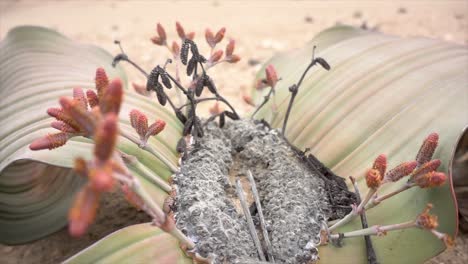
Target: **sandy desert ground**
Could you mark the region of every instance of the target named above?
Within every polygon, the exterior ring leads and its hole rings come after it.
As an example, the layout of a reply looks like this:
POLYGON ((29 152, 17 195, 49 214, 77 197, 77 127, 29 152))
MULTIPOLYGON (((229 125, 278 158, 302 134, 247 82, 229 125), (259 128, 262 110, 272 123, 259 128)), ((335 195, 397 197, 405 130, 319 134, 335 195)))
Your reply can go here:
MULTIPOLYGON (((144 68, 150 69, 157 63, 163 62, 169 54, 160 48, 154 46, 149 40, 154 33, 156 23, 160 22, 165 25, 170 39, 176 39, 174 27, 175 21, 180 21, 188 30, 197 32, 196 40, 203 41, 203 33, 206 26, 216 30, 223 26, 227 28, 227 37, 237 40, 237 53, 244 59, 236 65, 222 65, 213 71, 218 86, 230 101, 237 105, 244 105, 242 112, 250 110, 242 101, 241 96, 250 87, 253 78, 261 63, 276 53, 300 47, 321 30, 339 23, 360 26, 365 23, 369 28, 375 28, 382 32, 402 36, 421 36, 440 39, 468 46, 468 1, 431 1, 425 0, 403 1, 228 1, 213 0, 200 2, 192 1, 14 1, 0 0, 0 38, 4 37, 11 28, 18 25, 30 24, 51 27, 80 42, 99 45, 115 55, 119 52, 118 47, 113 44, 113 39, 120 39, 127 53, 144 68)), ((44 239, 27 245, 13 247, 0 245, 1 263, 54 263, 70 255, 118 227, 147 220, 145 216, 135 214, 131 208, 123 207, 121 212, 127 215, 128 223, 121 219, 118 223, 101 215, 97 218, 103 227, 93 229, 91 233, 81 241, 71 241, 64 230, 53 235, 46 243, 44 239), (68 244, 63 247, 64 240, 68 244)), ((455 264, 468 263, 468 235, 460 235, 457 240, 457 246, 428 262, 432 264, 438 263, 455 264)), ((126 67, 130 81, 143 82, 142 77, 133 69, 126 67)), ((110 203, 103 208, 111 209, 122 198, 116 195, 105 199, 110 203)))

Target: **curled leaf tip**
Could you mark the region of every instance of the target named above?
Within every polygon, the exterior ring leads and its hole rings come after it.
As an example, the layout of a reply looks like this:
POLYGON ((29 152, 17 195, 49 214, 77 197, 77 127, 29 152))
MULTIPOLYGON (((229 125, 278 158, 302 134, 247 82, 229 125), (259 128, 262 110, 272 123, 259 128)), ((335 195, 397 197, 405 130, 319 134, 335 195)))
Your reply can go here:
POLYGON ((376 189, 380 186, 382 181, 382 177, 380 173, 377 169, 369 169, 365 176, 367 186, 371 189, 376 189))
POLYGON ((49 150, 57 148, 63 146, 68 141, 69 137, 70 136, 66 133, 62 132, 54 134, 49 134, 41 138, 39 138, 33 141, 29 146, 30 149, 34 151, 37 150, 49 149, 49 150))
POLYGON ((436 133, 431 133, 426 137, 421 146, 416 157, 416 160, 418 164, 418 167, 427 162, 431 160, 436 149, 438 144, 439 139, 439 135, 436 133))
POLYGON ((390 182, 394 182, 398 181, 402 178, 412 173, 412 172, 416 167, 418 162, 414 161, 409 161, 411 162, 404 162, 400 164, 396 167, 392 169, 385 174, 385 179, 390 182))
POLYGON ((94 138, 95 142, 95 146, 94 153, 97 158, 102 161, 105 161, 109 159, 113 153, 114 148, 116 143, 118 131, 117 122, 117 116, 112 113, 107 115, 106 115, 103 121, 97 129, 94 138))

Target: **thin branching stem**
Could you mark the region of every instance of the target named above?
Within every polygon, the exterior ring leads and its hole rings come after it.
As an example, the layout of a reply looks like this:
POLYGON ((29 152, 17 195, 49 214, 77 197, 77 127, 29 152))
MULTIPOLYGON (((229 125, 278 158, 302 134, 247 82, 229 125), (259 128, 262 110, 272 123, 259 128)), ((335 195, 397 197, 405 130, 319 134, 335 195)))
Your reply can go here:
POLYGON ((120 130, 120 135, 134 143, 141 148, 146 151, 150 153, 157 158, 173 172, 175 172, 178 170, 176 166, 172 164, 172 163, 163 156, 157 152, 150 146, 148 144, 144 144, 140 139, 127 132, 124 130, 120 130))
POLYGON ((260 226, 262 230, 263 237, 265 242, 268 259, 270 262, 275 263, 274 259, 272 246, 270 241, 266 227, 265 219, 264 218, 260 200, 255 181, 252 174, 250 170, 249 169, 247 176, 250 183, 252 192, 255 202, 259 217, 260 221, 260 226))
POLYGON ((249 229, 250 232, 254 243, 257 249, 261 261, 266 261, 266 259, 261 246, 252 218, 244 195, 244 191, 243 190, 239 179, 237 179, 236 182, 236 188, 237 194, 241 204, 244 214, 246 218, 249 229))
MULTIPOLYGON (((193 95, 194 94, 190 92, 186 89, 172 76, 168 73, 166 71, 167 76, 171 79, 176 86, 178 88, 185 94, 188 100, 190 105, 192 106, 193 117, 195 120, 196 114, 196 104, 195 99, 193 95)), ((180 110, 176 109, 174 109, 175 113, 180 112, 180 110)))
MULTIPOLYGON (((209 97, 205 98, 195 99, 195 103, 197 103, 197 104, 201 102, 210 101, 214 101, 214 100, 218 101, 220 99, 216 97, 209 97)), ((185 107, 190 105, 190 103, 186 103, 177 108, 178 111, 182 110, 185 107)))
POLYGON ((329 230, 330 232, 342 226, 351 221, 357 216, 358 216, 372 196, 374 195, 377 190, 375 189, 369 189, 369 190, 366 196, 359 204, 357 208, 355 208, 347 215, 331 226, 330 225, 329 230))
POLYGON ((285 117, 283 124, 282 131, 282 135, 285 137, 286 128, 289 117, 292 107, 293 103, 298 92, 298 90, 297 86, 293 85, 290 89, 291 93, 291 97, 289 102, 285 117))
MULTIPOLYGON (((167 220, 167 216, 159 206, 154 202, 152 198, 142 186, 138 178, 131 174, 119 152, 115 152, 114 156, 116 161, 124 171, 123 173, 129 180, 128 184, 134 193, 138 195, 142 200, 147 210, 149 215, 153 217, 155 223, 159 226, 163 225, 167 220)), ((177 227, 173 227, 169 232, 172 236, 179 240, 182 244, 186 245, 188 249, 194 249, 195 245, 192 240, 185 236, 177 227)))
POLYGON ((167 100, 169 103, 174 112, 176 112, 178 108, 177 108, 168 95, 167 97, 166 95, 167 100))
MULTIPOLYGON (((180 73, 180 60, 177 54, 173 53, 173 51, 172 49, 166 41, 165 46, 173 56, 173 61, 175 61, 175 79, 179 82, 181 82, 180 73)), ((180 90, 176 90, 176 94, 178 98, 179 104, 182 104, 183 102, 183 98, 181 92, 180 94, 180 90)))
POLYGON ((404 223, 382 226, 377 225, 364 229, 362 229, 348 232, 339 234, 331 234, 330 237, 332 239, 348 238, 353 237, 371 235, 381 235, 389 231, 399 230, 417 227, 417 224, 413 221, 409 221, 404 223))
POLYGON ((217 93, 218 100, 222 102, 228 106, 234 114, 238 117, 240 117, 236 111, 233 107, 225 98, 218 94, 217 93))
POLYGON ((225 112, 223 111, 224 112, 217 113, 213 115, 212 115, 207 119, 206 120, 202 125, 204 127, 210 122, 214 120, 222 114, 225 112))
POLYGON ((365 206, 375 194, 377 192, 377 188, 372 188, 370 189, 369 189, 365 197, 359 204, 359 205, 356 210, 356 213, 359 214, 361 213, 365 206))
POLYGON ((133 168, 142 174, 142 176, 149 180, 157 185, 166 192, 169 193, 172 189, 170 185, 165 181, 156 175, 143 164, 139 161, 137 157, 121 152, 120 152, 125 164, 133 168))
POLYGON ((197 121, 196 123, 196 107, 197 105, 193 96, 193 92, 189 92, 188 91, 187 96, 191 105, 191 110, 193 121, 194 126, 193 124, 192 134, 194 139, 202 135, 199 135, 198 126, 199 125, 197 121))
POLYGON ((180 89, 186 96, 187 94, 187 90, 172 76, 168 73, 166 72, 168 77, 171 79, 178 89, 180 89))
POLYGON ((189 250, 196 248, 194 242, 183 234, 182 231, 175 227, 169 233, 174 237, 179 240, 182 244, 186 245, 189 250))
MULTIPOLYGON (((122 48, 120 44, 120 42, 118 42, 118 44, 122 52, 122 56, 123 55, 120 59, 120 61, 126 61, 129 63, 138 70, 148 79, 149 75, 149 74, 138 65, 134 62, 124 53, 122 48)), ((167 97, 167 101, 168 101, 170 105, 174 112, 177 109, 175 105, 169 97, 167 97)), ((168 59, 165 64, 163 68, 164 68, 168 65, 167 64, 172 62, 172 60, 168 59)))
POLYGON ((274 91, 274 87, 270 87, 270 89, 269 93, 265 96, 263 101, 257 108, 252 115, 252 118, 256 115, 259 110, 268 102, 270 97, 274 91))
POLYGON ((129 63, 142 73, 147 78, 148 78, 149 74, 143 69, 129 58, 127 54, 125 53, 119 40, 115 40, 114 43, 118 45, 121 52, 122 53, 115 58, 119 57, 119 61, 126 61, 129 63))
POLYGON ((314 46, 313 49, 312 59, 310 63, 305 70, 297 83, 297 84, 290 86, 290 90, 292 94, 289 102, 282 129, 282 135, 285 136, 285 135, 287 124, 292 107, 293 104, 296 96, 303 81, 305 77, 308 72, 317 62, 315 59, 315 52, 316 46, 314 46))
POLYGON ((337 222, 328 228, 330 232, 339 227, 349 222, 357 216, 357 215, 353 209, 351 212, 337 222))
POLYGON ((406 183, 397 189, 387 194, 381 196, 375 197, 377 189, 369 189, 365 199, 360 202, 358 207, 354 209, 347 215, 331 226, 329 229, 331 231, 351 221, 357 216, 364 210, 369 210, 373 208, 379 204, 383 201, 392 197, 417 185, 413 183, 406 183))
MULTIPOLYGON (((155 219, 157 223, 157 225, 161 225, 165 223, 166 219, 166 215, 162 210, 152 199, 146 191, 142 188, 141 184, 138 179, 134 177, 133 185, 131 187, 134 192, 139 196, 150 209, 156 217, 155 219)), ((194 248, 195 244, 178 229, 175 227, 168 232, 177 239, 183 244, 187 246, 190 249, 194 248)))
POLYGON ((376 206, 381 203, 381 202, 394 196, 398 194, 415 186, 415 184, 410 183, 406 183, 397 189, 391 192, 381 196, 376 197, 370 200, 370 201, 365 207, 366 210, 368 210, 376 206))
MULTIPOLYGON (((216 91, 215 95, 218 100, 222 102, 228 106, 234 114, 238 117, 240 117, 232 105, 222 96, 217 92, 216 91)), ((204 75, 206 75, 206 71, 204 67, 203 63, 199 62, 200 65, 202 69, 204 75)))
POLYGON ((147 72, 134 62, 127 57, 128 58, 123 59, 123 60, 128 62, 129 63, 142 73, 144 75, 145 75, 146 78, 148 78, 148 76, 149 76, 147 72))
MULTIPOLYGON (((378 264, 376 253, 369 235, 365 235, 364 237, 366 246, 368 264, 378 264)), ((361 202, 361 198, 360 191, 358 187, 357 183, 354 178, 354 177, 351 176, 349 177, 354 187, 357 198, 357 202, 359 203, 361 202)), ((362 226, 363 230, 364 229, 368 228, 367 216, 366 215, 365 208, 360 215, 362 226)))

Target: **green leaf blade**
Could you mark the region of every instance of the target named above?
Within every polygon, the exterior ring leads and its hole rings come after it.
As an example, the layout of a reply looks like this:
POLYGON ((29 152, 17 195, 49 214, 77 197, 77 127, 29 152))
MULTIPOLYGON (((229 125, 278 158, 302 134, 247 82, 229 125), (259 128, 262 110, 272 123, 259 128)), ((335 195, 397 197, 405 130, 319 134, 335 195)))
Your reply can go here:
MULTIPOLYGON (((440 134, 440 143, 434 157, 442 160, 441 170, 450 176, 449 164, 459 135, 468 122, 466 111, 468 107, 466 84, 468 80, 468 48, 422 38, 402 39, 377 33, 338 27, 321 33, 303 49, 286 54, 281 54, 271 60, 282 80, 277 87, 277 98, 279 113, 273 119, 269 103, 254 117, 264 118, 275 127, 281 127, 290 96, 287 88, 297 81, 311 59, 312 45, 318 45, 316 55, 325 58, 333 68, 328 72, 317 66, 306 76, 292 110, 286 133, 287 138, 301 149, 310 148, 312 153, 339 175, 356 177, 362 194, 368 191, 363 175, 379 154, 384 153, 389 157, 389 167, 393 167, 404 161, 413 161, 423 140, 432 131, 440 134), (292 57, 296 58, 294 63, 286 62, 292 57)), ((433 213, 439 216, 439 230, 455 236, 457 229, 456 205, 450 180, 444 186, 430 190, 416 188, 394 197, 368 212, 369 225, 393 224, 415 219, 427 203, 434 204, 433 213)), ((429 233, 421 230, 404 230, 373 239, 379 261, 383 263, 419 263, 445 250, 445 245, 429 233)), ((345 240, 346 245, 341 249, 331 245, 319 249, 322 263, 366 263, 364 242, 362 238, 345 240)), ((342 232, 361 228, 360 219, 356 220, 336 231, 342 232)), ((383 194, 402 185, 404 181, 383 187, 379 193, 383 194)), ((262 100, 260 92, 254 92, 258 100, 262 100)))

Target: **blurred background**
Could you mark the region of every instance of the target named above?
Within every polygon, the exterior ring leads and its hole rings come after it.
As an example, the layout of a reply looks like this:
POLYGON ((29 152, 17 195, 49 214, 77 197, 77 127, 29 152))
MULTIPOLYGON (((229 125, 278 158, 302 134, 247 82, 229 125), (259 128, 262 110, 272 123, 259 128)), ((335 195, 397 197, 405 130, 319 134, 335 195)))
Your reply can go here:
MULTIPOLYGON (((236 52, 243 58, 237 65, 225 65, 213 68, 213 74, 219 87, 234 104, 241 105, 241 94, 247 91, 260 65, 276 53, 301 47, 322 30, 340 23, 357 26, 401 36, 423 36, 468 45, 468 1, 421 0, 405 1, 281 1, 222 1, 218 0, 200 1, 28 1, 16 1, 0 0, 0 37, 4 36, 14 26, 28 24, 50 27, 77 41, 101 46, 113 54, 117 54, 119 50, 112 40, 119 39, 128 55, 145 69, 150 70, 157 64, 162 64, 170 55, 166 50, 156 46, 148 39, 155 35, 156 22, 160 22, 166 29, 170 41, 178 40, 175 30, 175 22, 179 21, 188 31, 196 31, 196 39, 202 50, 209 51, 204 38, 204 30, 208 27, 215 31, 222 27, 227 27, 226 37, 236 39, 236 52)), ((144 83, 143 76, 128 66, 129 80, 144 83)), ((246 107, 242 112, 250 110, 246 107)))
MULTIPOLYGON (((178 39, 175 30, 175 22, 179 21, 187 31, 194 31, 201 50, 209 51, 204 39, 204 29, 209 28, 216 32, 221 27, 227 27, 226 37, 236 39, 236 51, 243 59, 236 65, 227 64, 214 68, 212 74, 219 88, 228 100, 241 107, 239 112, 244 113, 252 109, 242 102, 241 95, 251 88, 253 79, 261 64, 277 53, 301 47, 321 31, 337 24, 347 24, 400 36, 425 36, 468 46, 468 1, 419 0, 405 1, 224 1, 217 0, 201 1, 119 1, 115 0, 101 1, 19 1, 0 0, 0 38, 4 37, 10 29, 18 25, 38 25, 52 28, 79 42, 100 46, 113 54, 119 53, 118 47, 112 41, 119 39, 128 55, 145 69, 150 70, 157 64, 162 64, 170 55, 165 49, 156 46, 150 41, 150 37, 154 36, 156 23, 160 22, 166 29, 170 41, 178 39)), ((113 226, 109 226, 66 249, 60 248, 60 244, 68 238, 65 230, 55 234, 51 240, 57 252, 43 251, 47 248, 41 240, 30 245, 12 247, 0 246, 0 252, 14 260, 25 263, 38 262, 48 259, 47 254, 62 257, 72 254, 103 235, 110 233, 113 226)), ((430 261, 429 263, 468 263, 468 240, 465 234, 457 239, 458 245, 453 249, 430 261)), ((130 81, 145 83, 143 77, 135 70, 125 65, 130 81)), ((148 220, 144 217, 134 217, 131 223, 122 220, 121 226, 148 220)))

